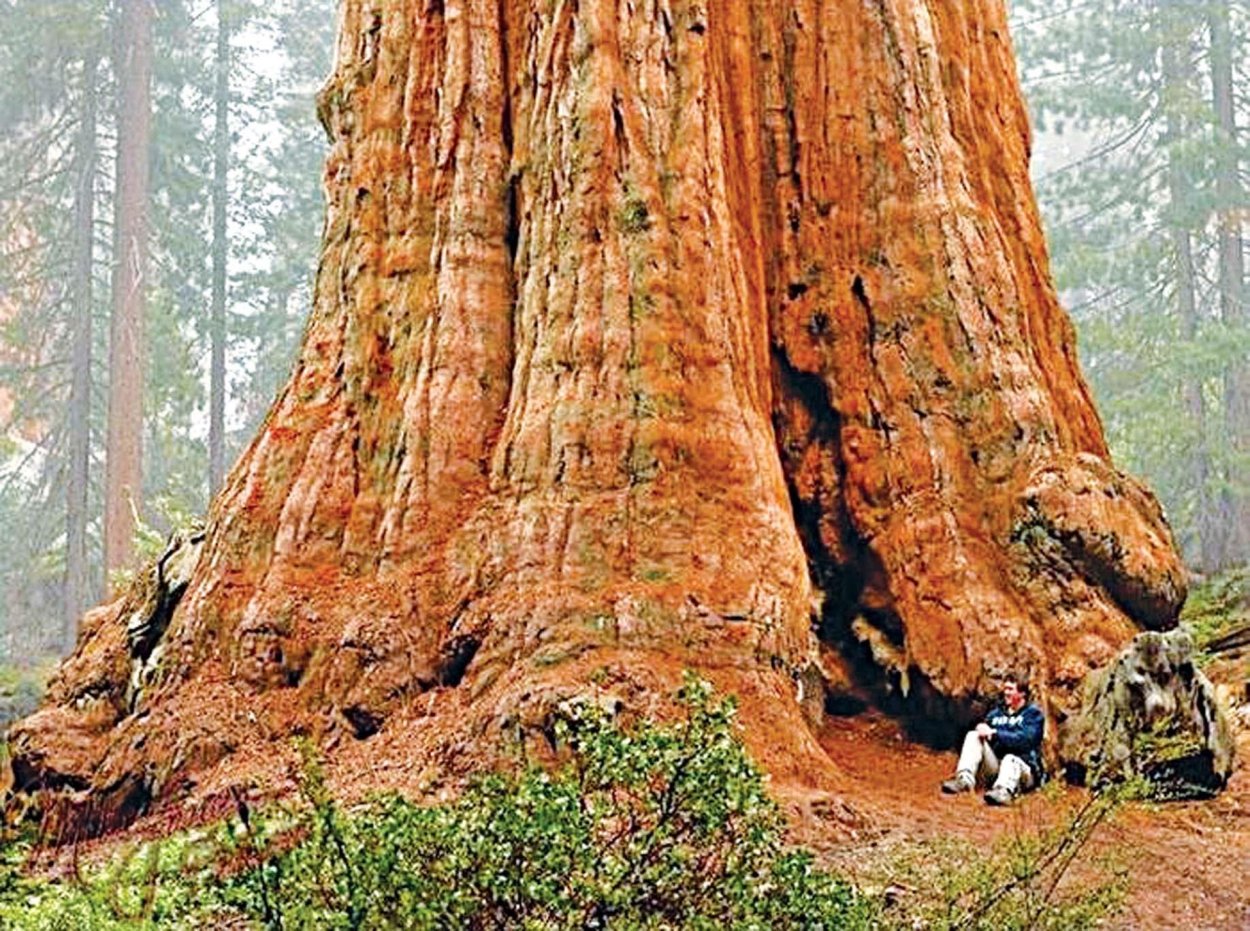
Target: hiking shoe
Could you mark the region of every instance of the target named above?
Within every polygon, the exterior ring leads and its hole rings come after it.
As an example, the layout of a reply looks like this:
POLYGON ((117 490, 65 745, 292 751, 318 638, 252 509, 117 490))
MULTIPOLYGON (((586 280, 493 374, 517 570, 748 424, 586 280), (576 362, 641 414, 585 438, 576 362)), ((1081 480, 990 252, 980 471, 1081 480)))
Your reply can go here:
POLYGON ((965 774, 959 774, 954 777, 946 780, 941 785, 941 792, 945 794, 958 794, 971 791, 974 787, 974 781, 965 774))
POLYGON ((1013 793, 1008 789, 1001 787, 994 787, 987 792, 984 797, 986 803, 990 805, 999 806, 1006 806, 1011 804, 1014 798, 1013 793))

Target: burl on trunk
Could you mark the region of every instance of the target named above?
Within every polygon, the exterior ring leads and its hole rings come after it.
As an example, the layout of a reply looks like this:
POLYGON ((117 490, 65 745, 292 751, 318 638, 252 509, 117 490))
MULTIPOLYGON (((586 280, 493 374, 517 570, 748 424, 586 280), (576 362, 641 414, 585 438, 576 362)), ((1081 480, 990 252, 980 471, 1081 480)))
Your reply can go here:
POLYGON ((140 595, 93 613, 45 708, 14 732, 15 764, 26 787, 71 800, 85 830, 103 830, 162 800, 224 784, 288 756, 291 734, 311 734, 338 763, 379 787, 482 762, 504 735, 540 726, 547 708, 571 694, 596 691, 641 712, 657 710, 684 666, 741 695, 747 742, 779 779, 813 779, 831 767, 808 728, 826 696, 878 702, 936 732, 955 727, 1008 667, 1032 673, 1056 707, 1139 629, 1173 625, 1185 588, 1170 534, 1153 496, 1110 464, 1098 419, 1077 366, 1071 325, 1057 304, 1027 170, 1029 137, 1001 1, 978 0, 345 0, 336 69, 319 100, 333 149, 325 172, 329 203, 315 309, 295 373, 213 506, 186 593, 171 616, 151 619, 140 595))

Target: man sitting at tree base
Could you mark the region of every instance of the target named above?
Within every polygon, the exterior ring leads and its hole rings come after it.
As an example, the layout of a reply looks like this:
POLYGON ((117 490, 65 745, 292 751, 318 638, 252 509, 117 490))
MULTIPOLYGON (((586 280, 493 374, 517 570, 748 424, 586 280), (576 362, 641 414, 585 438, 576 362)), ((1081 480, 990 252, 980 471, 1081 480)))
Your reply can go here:
POLYGON ((1037 786, 1043 774, 1040 750, 1044 727, 1044 714, 1038 706, 1028 702, 1029 686, 1024 677, 1012 676, 1004 681, 1001 702, 965 737, 954 777, 943 782, 941 788, 943 793, 956 794, 971 791, 979 780, 994 783, 984 797, 987 804, 1008 806, 1018 794, 1037 786))

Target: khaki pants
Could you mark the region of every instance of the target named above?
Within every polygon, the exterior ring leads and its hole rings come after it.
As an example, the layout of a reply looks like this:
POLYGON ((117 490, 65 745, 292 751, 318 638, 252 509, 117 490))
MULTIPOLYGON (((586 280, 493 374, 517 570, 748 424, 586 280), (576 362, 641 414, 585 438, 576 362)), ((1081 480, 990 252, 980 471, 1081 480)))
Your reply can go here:
POLYGON ((1005 754, 1001 762, 991 748, 988 740, 982 740, 975 730, 966 733, 956 770, 958 775, 967 774, 976 782, 987 784, 993 779, 992 787, 1005 789, 1014 795, 1032 788, 1034 780, 1031 768, 1015 754, 1005 754))

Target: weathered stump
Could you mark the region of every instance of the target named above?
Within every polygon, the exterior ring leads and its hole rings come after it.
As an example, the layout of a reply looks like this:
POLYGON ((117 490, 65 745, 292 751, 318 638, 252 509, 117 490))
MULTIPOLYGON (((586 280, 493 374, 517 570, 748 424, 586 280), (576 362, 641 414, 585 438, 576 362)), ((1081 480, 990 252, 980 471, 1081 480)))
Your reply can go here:
POLYGON ((1153 783, 1155 796, 1169 798, 1199 797, 1214 794, 1224 786, 1233 768, 1233 740, 1227 717, 1218 702, 1212 684, 1195 665, 1193 637, 1183 628, 1166 633, 1148 632, 1138 635, 1110 665, 1091 675, 1081 711, 1066 721, 1061 731, 1061 751, 1070 780, 1098 784, 1138 777, 1153 783))

